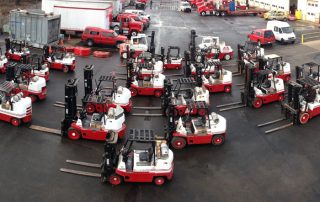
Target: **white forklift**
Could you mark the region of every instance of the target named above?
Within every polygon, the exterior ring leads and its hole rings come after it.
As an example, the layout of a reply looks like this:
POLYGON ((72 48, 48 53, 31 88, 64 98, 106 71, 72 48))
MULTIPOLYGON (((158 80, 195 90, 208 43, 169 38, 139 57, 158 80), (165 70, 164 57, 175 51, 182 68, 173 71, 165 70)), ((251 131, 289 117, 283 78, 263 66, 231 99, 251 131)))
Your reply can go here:
POLYGON ((87 114, 86 110, 84 109, 79 113, 77 109, 77 87, 78 79, 73 79, 68 81, 65 87, 65 117, 61 124, 61 134, 62 134, 73 140, 84 139, 103 141, 105 141, 108 133, 108 131, 113 131, 117 134, 119 138, 123 138, 126 130, 124 110, 118 105, 114 108, 109 108, 108 113, 94 113, 91 115, 87 114))
POLYGON ((202 50, 208 51, 206 52, 208 53, 206 57, 211 58, 217 55, 218 53, 218 59, 223 60, 229 60, 233 58, 234 54, 233 50, 231 46, 227 46, 225 42, 224 41, 220 41, 220 38, 218 37, 210 36, 206 36, 202 38, 202 42, 197 46, 202 50))

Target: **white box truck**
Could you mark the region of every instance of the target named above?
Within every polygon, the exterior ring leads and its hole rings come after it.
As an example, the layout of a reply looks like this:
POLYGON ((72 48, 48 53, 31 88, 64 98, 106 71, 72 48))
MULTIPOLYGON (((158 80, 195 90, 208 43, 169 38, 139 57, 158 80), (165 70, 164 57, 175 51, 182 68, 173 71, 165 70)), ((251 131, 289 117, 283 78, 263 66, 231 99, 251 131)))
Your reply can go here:
POLYGON ((272 30, 275 36, 275 38, 276 40, 281 42, 282 43, 295 43, 296 37, 292 27, 286 22, 274 20, 270 21, 268 21, 267 25, 267 29, 272 30))
POLYGON ((115 11, 113 5, 116 5, 116 3, 112 1, 104 1, 90 0, 86 1, 82 0, 42 0, 42 9, 47 13, 53 13, 56 15, 61 15, 61 30, 77 32, 83 32, 86 26, 90 26, 97 27, 105 29, 109 29, 112 18, 115 11))

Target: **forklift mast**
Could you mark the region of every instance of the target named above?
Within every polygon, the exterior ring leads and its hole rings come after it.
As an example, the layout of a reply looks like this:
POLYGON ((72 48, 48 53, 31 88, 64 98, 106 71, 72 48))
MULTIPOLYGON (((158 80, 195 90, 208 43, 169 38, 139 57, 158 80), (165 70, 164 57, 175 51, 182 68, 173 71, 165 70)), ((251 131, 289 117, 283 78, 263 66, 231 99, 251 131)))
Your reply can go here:
POLYGON ((195 62, 195 57, 196 47, 195 38, 197 37, 196 32, 195 30, 191 30, 191 40, 189 48, 191 54, 190 59, 191 62, 195 62))
POLYGON ((162 106, 163 114, 165 114, 166 113, 169 106, 171 102, 172 88, 173 85, 172 84, 170 80, 166 79, 164 81, 164 90, 165 88, 164 94, 162 98, 162 106))
POLYGON ((132 61, 128 61, 126 65, 127 69, 127 80, 126 84, 127 88, 130 88, 132 83, 133 75, 133 65, 132 61))
MULTIPOLYGON (((267 60, 261 57, 258 58, 259 70, 263 70, 266 69, 267 61, 267 60)), ((272 70, 272 69, 273 68, 269 69, 272 70)))
POLYGON ((93 77, 93 73, 94 65, 89 65, 91 66, 86 65, 84 68, 84 84, 85 96, 86 96, 92 93, 93 89, 93 83, 92 81, 93 77))
POLYGON ((11 61, 7 67, 6 72, 6 81, 10 81, 15 80, 16 76, 16 69, 17 63, 13 63, 11 61))
POLYGON ((155 54, 155 31, 152 31, 151 35, 150 38, 151 36, 150 45, 148 49, 150 50, 148 50, 152 55, 153 58, 155 54))
POLYGON ((241 99, 244 105, 245 104, 247 106, 251 106, 254 99, 254 93, 255 95, 254 88, 254 78, 255 74, 254 72, 255 68, 252 64, 248 64, 246 68, 245 69, 245 81, 244 92, 241 93, 241 99))
POLYGON ((169 142, 171 142, 173 132, 176 130, 175 121, 174 110, 174 106, 171 104, 170 104, 168 109, 167 120, 166 132, 165 135, 166 135, 165 139, 169 142))
POLYGON ((298 84, 297 82, 291 81, 288 84, 288 91, 287 98, 283 104, 282 105, 282 112, 284 112, 286 118, 289 119, 291 118, 294 125, 295 124, 296 125, 300 123, 299 119, 300 115, 300 101, 299 96, 301 92, 302 88, 302 85, 298 84))
POLYGON ((192 72, 191 71, 191 64, 190 55, 191 55, 190 51, 186 51, 184 52, 185 64, 184 71, 185 77, 190 77, 192 72))
POLYGON ((201 63, 195 63, 194 66, 195 64, 196 72, 196 85, 199 87, 201 87, 203 82, 202 79, 202 70, 204 67, 205 66, 201 63))
MULTIPOLYGON (((113 174, 115 169, 117 165, 117 161, 116 144, 114 143, 110 143, 107 139, 104 145, 104 152, 101 167, 101 173, 102 181, 107 181, 105 180, 109 179, 110 175, 113 174)), ((109 136, 108 134, 107 137, 109 136)))
POLYGON ((11 43, 9 38, 6 38, 5 41, 6 52, 9 52, 11 48, 11 43))
POLYGON ((49 46, 47 45, 46 44, 43 48, 43 54, 45 58, 48 58, 50 55, 49 50, 49 46))
POLYGON ((77 93, 78 95, 77 85, 79 80, 77 79, 71 79, 70 81, 69 79, 65 85, 65 115, 64 119, 61 123, 61 134, 63 135, 67 135, 68 130, 70 127, 71 123, 77 119, 77 93))

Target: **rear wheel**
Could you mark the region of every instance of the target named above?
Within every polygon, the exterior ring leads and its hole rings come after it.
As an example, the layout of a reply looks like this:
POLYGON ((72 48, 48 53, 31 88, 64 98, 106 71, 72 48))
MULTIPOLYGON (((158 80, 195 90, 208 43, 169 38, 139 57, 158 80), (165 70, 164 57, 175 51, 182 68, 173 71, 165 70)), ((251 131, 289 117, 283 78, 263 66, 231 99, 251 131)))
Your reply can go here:
POLYGON ((164 184, 165 182, 165 178, 163 177, 155 177, 154 180, 154 184, 158 186, 160 186, 164 184))
POLYGON ((310 117, 308 113, 302 113, 299 118, 301 124, 306 124, 308 121, 310 117))
POLYGON ((122 178, 120 176, 116 174, 111 174, 113 175, 110 175, 109 179, 109 183, 113 185, 118 185, 122 183, 122 178))
POLYGON ((12 125, 17 127, 18 126, 21 124, 21 120, 16 118, 12 118, 11 121, 11 123, 12 125))
POLYGON ((263 104, 261 99, 260 98, 256 98, 253 102, 254 103, 252 103, 254 108, 260 108, 262 105, 263 104))
POLYGON ((131 97, 132 95, 133 97, 138 95, 138 90, 134 88, 130 88, 131 93, 131 97))
POLYGON ((93 41, 90 39, 88 39, 87 42, 87 46, 92 47, 93 45, 93 41))
POLYGON ((214 135, 212 138, 212 143, 214 146, 218 146, 222 145, 225 141, 225 139, 223 135, 214 135))
POLYGON ((77 130, 73 128, 70 128, 68 131, 68 138, 72 140, 79 140, 81 136, 80 132, 77 130))
POLYGON ((286 16, 284 19, 283 17, 283 21, 287 21, 287 20, 286 16))
POLYGON ((173 148, 179 150, 179 149, 183 149, 186 145, 186 140, 184 138, 178 137, 173 137, 171 141, 171 144, 173 148))
POLYGON ((215 14, 216 16, 220 16, 220 12, 216 12, 215 14))
POLYGON ((202 15, 200 16, 205 16, 206 14, 205 10, 204 12, 203 10, 200 14, 202 15))
POLYGON ((221 16, 223 17, 226 16, 226 12, 221 12, 221 16))

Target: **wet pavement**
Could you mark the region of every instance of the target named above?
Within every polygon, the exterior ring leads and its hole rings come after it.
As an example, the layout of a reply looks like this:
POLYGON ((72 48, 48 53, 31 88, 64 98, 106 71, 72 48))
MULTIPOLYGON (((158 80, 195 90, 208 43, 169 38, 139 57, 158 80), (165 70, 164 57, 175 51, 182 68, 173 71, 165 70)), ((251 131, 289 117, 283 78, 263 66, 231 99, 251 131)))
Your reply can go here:
MULTIPOLYGON (((103 143, 83 140, 73 141, 58 136, 30 130, 25 126, 17 128, 0 121, 1 134, 0 147, 0 201, 122 201, 126 202, 147 201, 255 201, 318 201, 320 197, 320 153, 319 118, 314 118, 306 126, 296 126, 268 135, 263 134, 265 129, 257 128, 257 124, 281 117, 280 104, 268 104, 259 110, 245 108, 219 113, 227 119, 228 126, 226 143, 220 147, 212 147, 211 145, 191 146, 181 151, 175 151, 175 172, 173 181, 161 187, 142 183, 125 183, 116 187, 101 183, 98 179, 67 174, 59 172, 59 168, 64 167, 82 170, 95 171, 87 168, 66 164, 64 160, 69 159, 97 163, 101 162, 103 143)), ((162 45, 166 47, 170 45, 180 46, 183 51, 188 47, 190 29, 196 29, 199 36, 212 35, 219 36, 236 50, 237 43, 245 41, 246 35, 253 29, 266 27, 266 21, 257 17, 232 17, 220 18, 212 16, 202 17, 194 13, 181 13, 171 10, 154 9, 151 13, 152 23, 147 32, 156 31, 157 53, 162 45)), ((83 87, 82 68, 88 64, 95 64, 95 77, 115 71, 125 72, 124 67, 120 67, 119 54, 115 51, 111 58, 101 59, 90 57, 76 59, 77 68, 74 73, 65 74, 57 71, 51 71, 51 79, 48 83, 48 96, 46 100, 33 105, 33 124, 59 129, 64 115, 63 109, 54 107, 53 103, 64 100, 64 85, 67 79, 76 77, 81 79, 78 85, 79 95, 83 95, 83 87)), ((319 51, 311 45, 307 46, 298 44, 290 45, 277 44, 272 47, 266 47, 266 53, 278 53, 284 56, 284 60, 290 62, 292 67, 319 58, 319 51)), ((153 118, 133 117, 129 115, 126 119, 127 128, 152 128, 159 134, 163 133, 163 118, 153 118)), ((232 102, 240 100, 240 88, 234 85, 231 94, 211 94, 211 110, 217 112, 216 105, 232 102)), ((138 97, 133 99, 134 106, 159 106, 159 99, 138 97)), ((298 35, 319 29, 315 26, 292 22, 298 35)), ((233 84, 243 83, 243 77, 233 77, 233 84)), ((5 75, 0 75, 0 81, 4 80, 5 75)), ((78 96, 78 105, 82 97, 78 96)), ((236 63, 234 60, 228 64, 236 63)))

